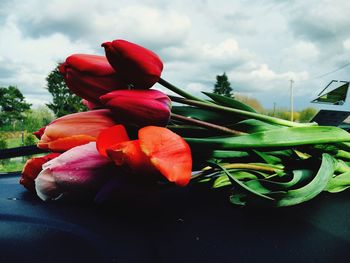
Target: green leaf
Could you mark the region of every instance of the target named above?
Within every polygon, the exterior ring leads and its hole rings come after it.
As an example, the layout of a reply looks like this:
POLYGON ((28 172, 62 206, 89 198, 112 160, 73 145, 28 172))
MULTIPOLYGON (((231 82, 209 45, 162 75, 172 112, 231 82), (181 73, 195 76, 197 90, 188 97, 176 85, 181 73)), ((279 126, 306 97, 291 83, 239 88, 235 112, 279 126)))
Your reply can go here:
POLYGON ((305 169, 300 169, 298 170, 293 170, 292 173, 291 180, 284 182, 279 182, 266 179, 258 179, 259 182, 266 187, 272 191, 278 191, 287 190, 297 186, 298 185, 305 183, 307 181, 312 177, 313 173, 311 170, 305 169))
POLYGON ((330 178, 326 187, 324 190, 327 191, 331 193, 337 193, 345 190, 350 187, 350 172, 345 172, 334 177, 330 178))
POLYGON ((277 199, 276 204, 277 207, 290 206, 299 204, 306 201, 310 200, 316 196, 323 191, 326 187, 328 183, 334 172, 335 166, 334 159, 328 154, 322 154, 322 161, 319 169, 316 175, 311 182, 300 188, 288 191, 284 194, 283 194, 277 199))
POLYGON ((217 103, 223 106, 224 106, 236 109, 243 110, 256 113, 255 109, 254 109, 248 105, 233 98, 213 93, 205 92, 201 92, 206 95, 216 102, 217 103))
POLYGON ((230 127, 230 128, 248 133, 253 133, 265 131, 282 128, 283 126, 278 125, 270 124, 266 122, 254 119, 248 119, 239 122, 231 126, 230 127))
POLYGON ((218 124, 230 124, 235 123, 243 119, 241 118, 243 117, 235 117, 234 115, 230 114, 221 113, 210 110, 187 106, 172 106, 171 112, 176 114, 188 117, 207 122, 218 124))
POLYGON ((203 138, 185 138, 186 141, 193 147, 209 148, 219 150, 228 150, 256 148, 290 147, 302 145, 328 143, 350 141, 350 134, 344 130, 336 127, 326 126, 312 126, 310 127, 294 127, 275 129, 263 132, 258 132, 253 134, 237 136, 226 136, 201 139, 203 138))
POLYGON ((272 155, 267 154, 263 152, 255 150, 252 151, 267 163, 267 164, 271 164, 273 165, 281 163, 281 159, 272 155))
POLYGON ((229 171, 220 165, 216 163, 212 162, 209 162, 209 163, 212 167, 216 167, 222 170, 228 177, 229 178, 232 185, 237 188, 238 192, 247 194, 248 195, 252 195, 257 199, 263 201, 261 202, 267 201, 272 202, 274 199, 266 195, 262 194, 257 191, 250 188, 244 184, 244 183, 237 179, 229 173, 229 171))
MULTIPOLYGON (((235 177, 236 179, 241 180, 253 179, 257 179, 257 176, 254 174, 244 170, 232 170, 234 171, 229 171, 231 175, 235 177)), ((226 174, 224 172, 224 174, 216 178, 213 185, 213 188, 218 188, 227 186, 232 185, 230 180, 226 174)))
POLYGON ((244 151, 238 151, 220 150, 214 150, 212 153, 211 157, 213 158, 224 159, 233 158, 237 158, 248 157, 249 155, 249 153, 244 151))

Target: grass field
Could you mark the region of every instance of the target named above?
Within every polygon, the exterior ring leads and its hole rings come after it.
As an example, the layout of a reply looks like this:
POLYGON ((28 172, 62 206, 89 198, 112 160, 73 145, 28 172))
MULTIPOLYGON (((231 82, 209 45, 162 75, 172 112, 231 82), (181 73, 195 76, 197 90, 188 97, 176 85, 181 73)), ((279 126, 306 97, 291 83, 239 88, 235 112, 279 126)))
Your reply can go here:
POLYGON ((6 173, 9 172, 13 172, 22 171, 24 165, 26 161, 26 159, 21 157, 19 158, 13 158, 8 160, 4 160, 0 161, 0 172, 6 173))

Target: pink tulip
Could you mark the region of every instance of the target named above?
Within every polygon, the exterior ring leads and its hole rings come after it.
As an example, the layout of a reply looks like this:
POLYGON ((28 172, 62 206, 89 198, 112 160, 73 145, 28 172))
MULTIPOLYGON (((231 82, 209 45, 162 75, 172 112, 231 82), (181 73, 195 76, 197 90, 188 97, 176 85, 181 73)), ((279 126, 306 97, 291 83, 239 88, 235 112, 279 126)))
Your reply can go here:
POLYGON ((160 78, 163 67, 163 64, 160 58, 153 52, 141 46, 124 40, 115 40, 111 42, 106 42, 101 45, 105 48, 106 56, 109 62, 127 84, 131 84, 134 88, 141 89, 147 89, 153 86, 160 78))
POLYGON ((171 104, 170 98, 160 91, 156 90, 119 90, 117 91, 113 91, 100 97, 101 103, 106 107, 112 110, 115 114, 115 118, 122 123, 134 125, 141 127, 150 125, 159 126, 166 126, 170 118, 171 104))
POLYGON ((82 98, 94 103, 98 103, 98 99, 100 96, 113 90, 126 88, 127 86, 124 82, 110 65, 104 56, 81 54, 75 54, 68 57, 64 63, 60 65, 59 69, 61 74, 63 75, 66 83, 70 90, 82 98))
POLYGON ((96 141, 96 138, 101 130, 115 125, 116 121, 112 118, 113 114, 109 109, 101 109, 99 110, 95 110, 84 112, 82 112, 66 115, 55 120, 46 126, 46 128, 40 132, 42 132, 41 139, 38 144, 38 148, 46 149, 57 152, 62 152, 79 145, 85 144, 92 141, 96 141))
POLYGON ((43 169, 39 174, 35 180, 35 188, 38 196, 44 201, 61 199, 67 197, 78 197, 88 195, 94 195, 104 183, 112 177, 116 175, 116 169, 112 162, 108 158, 104 157, 98 153, 95 141, 84 145, 75 147, 43 165, 43 169))

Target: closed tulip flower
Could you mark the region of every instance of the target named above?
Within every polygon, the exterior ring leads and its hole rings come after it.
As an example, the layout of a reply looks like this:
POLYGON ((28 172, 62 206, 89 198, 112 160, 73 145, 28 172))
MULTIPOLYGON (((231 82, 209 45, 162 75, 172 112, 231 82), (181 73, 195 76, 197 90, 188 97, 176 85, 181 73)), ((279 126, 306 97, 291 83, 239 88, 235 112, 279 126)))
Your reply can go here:
POLYGON ((34 181, 35 179, 42 170, 42 165, 51 160, 59 156, 61 154, 57 153, 52 153, 45 156, 39 157, 35 157, 28 160, 26 162, 23 168, 22 173, 20 180, 20 184, 21 184, 30 191, 35 192, 35 185, 34 181))
POLYGON ((106 56, 109 62, 127 84, 131 84, 134 88, 141 89, 146 89, 152 87, 160 78, 163 67, 163 64, 160 58, 153 52, 141 46, 124 40, 115 40, 111 42, 106 42, 101 45, 105 48, 106 56))
POLYGON ((112 117, 112 112, 107 109, 101 109, 99 110, 95 110, 84 112, 82 112, 66 115, 55 120, 46 126, 40 140, 37 145, 40 149, 47 149, 56 152, 62 152, 79 145, 85 144, 92 141, 95 141, 100 131, 116 124, 116 121, 112 117))
POLYGON ((75 198, 78 197, 83 197, 91 195, 93 197, 102 185, 113 176, 116 176, 116 169, 112 162, 107 158, 98 153, 95 141, 87 144, 75 147, 43 165, 43 169, 35 180, 35 186, 37 194, 43 201, 54 200, 67 197, 75 198))
POLYGON ((70 90, 82 98, 94 103, 98 103, 98 99, 100 96, 113 90, 126 88, 127 86, 124 82, 110 65, 105 57, 101 56, 84 54, 75 54, 68 57, 64 63, 60 65, 59 69, 61 74, 63 75, 66 83, 70 90))
POLYGON ((106 107, 112 110, 115 114, 115 118, 122 123, 125 124, 135 125, 141 127, 149 125, 162 126, 166 126, 170 118, 171 106, 171 99, 159 90, 119 90, 117 91, 113 91, 100 97, 101 103, 106 107))

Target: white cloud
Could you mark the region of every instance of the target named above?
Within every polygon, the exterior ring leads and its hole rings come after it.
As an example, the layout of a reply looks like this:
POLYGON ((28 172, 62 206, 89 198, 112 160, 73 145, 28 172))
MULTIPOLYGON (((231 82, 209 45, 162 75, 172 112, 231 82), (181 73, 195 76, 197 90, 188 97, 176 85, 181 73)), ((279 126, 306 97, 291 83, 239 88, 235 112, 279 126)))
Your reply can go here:
POLYGON ((350 38, 347 38, 347 39, 343 41, 343 46, 345 50, 350 50, 350 38))
MULTIPOLYGON (((350 18, 347 11, 350 7, 350 2, 345 0, 297 1, 284 1, 266 0, 262 1, 252 0, 247 7, 247 1, 231 1, 227 0, 205 1, 196 0, 192 1, 176 0, 172 1, 152 0, 139 1, 135 0, 108 0, 70 1, 54 0, 50 1, 38 0, 26 1, 12 0, 0 5, 0 85, 16 85, 33 101, 44 100, 49 97, 47 92, 42 88, 45 84, 45 78, 57 63, 72 53, 93 53, 104 54, 100 44, 105 41, 121 38, 140 44, 158 53, 165 63, 163 77, 192 92, 208 91, 212 89, 216 75, 226 72, 236 91, 245 92, 267 98, 269 94, 283 102, 281 87, 288 86, 288 81, 292 78, 299 82, 332 70, 346 63, 350 58, 350 37, 348 29, 350 18)), ((310 81, 307 89, 300 89, 301 94, 305 94, 322 86, 320 82, 310 81)), ((350 73, 348 67, 335 73, 345 79, 350 73)), ((305 104, 305 98, 300 95, 300 105, 305 104)), ((324 78, 334 78, 338 76, 333 74, 324 78)))

